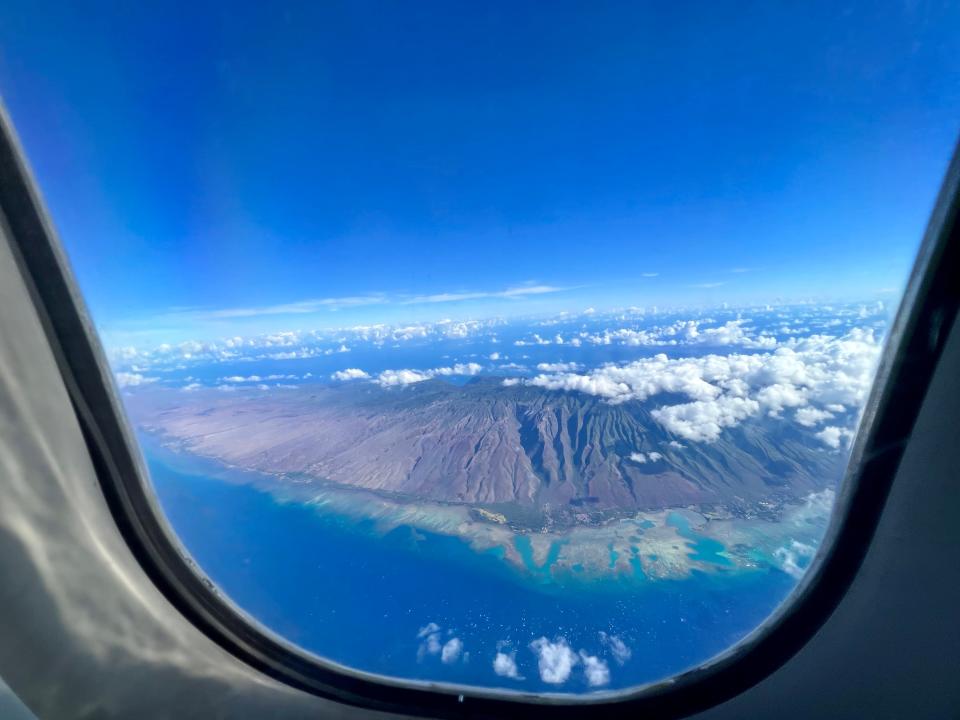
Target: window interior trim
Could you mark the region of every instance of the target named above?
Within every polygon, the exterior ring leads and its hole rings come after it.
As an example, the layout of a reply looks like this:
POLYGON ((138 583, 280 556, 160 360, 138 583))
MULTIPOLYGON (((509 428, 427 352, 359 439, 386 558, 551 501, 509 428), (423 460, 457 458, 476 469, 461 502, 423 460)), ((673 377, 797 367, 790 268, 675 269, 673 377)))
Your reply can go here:
POLYGON ((9 227, 14 254, 56 358, 110 510, 122 536, 152 582, 195 627, 240 660, 275 679, 315 695, 359 707, 431 717, 575 717, 587 710, 598 718, 635 713, 652 718, 681 718, 729 700, 772 674, 802 648, 838 606, 857 573, 870 544, 903 453, 960 304, 960 150, 955 152, 936 202, 900 306, 892 324, 826 534, 808 572, 776 612, 738 644, 701 665, 666 680, 629 689, 584 695, 527 693, 397 679, 359 671, 306 652, 268 630, 225 598, 189 557, 158 507, 136 439, 126 420, 109 365, 49 217, 44 208, 5 109, 0 106, 0 214, 9 227))

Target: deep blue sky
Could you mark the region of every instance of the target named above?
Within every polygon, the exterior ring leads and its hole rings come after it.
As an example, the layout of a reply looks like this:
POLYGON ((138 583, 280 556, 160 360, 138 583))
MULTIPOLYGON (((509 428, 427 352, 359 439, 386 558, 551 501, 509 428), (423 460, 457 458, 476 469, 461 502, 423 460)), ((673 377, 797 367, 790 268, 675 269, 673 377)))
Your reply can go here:
POLYGON ((111 338, 163 337, 386 320, 509 313, 632 304, 716 303, 877 294, 902 285, 960 126, 960 3, 670 3, 366 2, 239 5, 112 3, 95 9, 36 1, 5 3, 0 13, 0 88, 95 316, 111 338), (517 299, 491 296, 528 283, 562 289, 517 299), (409 303, 410 297, 466 292, 473 297, 449 302, 409 303), (343 297, 363 299, 310 306, 301 301, 343 297))

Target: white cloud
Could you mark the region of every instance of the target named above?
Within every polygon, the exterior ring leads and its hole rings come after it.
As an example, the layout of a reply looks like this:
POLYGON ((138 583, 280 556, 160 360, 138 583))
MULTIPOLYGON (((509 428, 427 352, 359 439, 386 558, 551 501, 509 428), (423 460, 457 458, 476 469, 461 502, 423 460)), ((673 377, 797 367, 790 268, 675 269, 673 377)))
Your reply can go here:
POLYGON ((559 638, 554 642, 549 642, 546 637, 541 637, 531 643, 530 647, 537 656, 539 673, 542 681, 551 684, 562 684, 568 679, 574 666, 578 664, 578 658, 563 638, 559 638))
POLYGON ((483 369, 480 364, 472 362, 470 363, 459 363, 449 367, 442 367, 425 370, 402 369, 398 370, 388 370, 381 372, 375 381, 383 387, 400 386, 422 382, 440 376, 473 376, 479 374, 483 369))
POLYGON ((799 409, 794 413, 794 418, 797 423, 806 427, 813 427, 825 420, 833 418, 834 414, 828 411, 819 409, 811 406, 806 406, 799 409))
POLYGON ((451 664, 457 661, 460 657, 463 650, 463 643, 459 638, 453 637, 444 644, 441 651, 441 661, 445 664, 451 664))
POLYGON ((493 668, 495 673, 499 676, 505 677, 517 680, 522 680, 523 678, 519 673, 515 658, 515 653, 508 654, 503 652, 497 652, 493 662, 493 668))
MULTIPOLYGON (((136 373, 147 367, 166 368, 179 368, 203 363, 244 362, 263 360, 282 360, 305 359, 334 355, 340 352, 349 352, 353 343, 366 343, 378 349, 388 342, 396 343, 435 338, 463 338, 474 335, 486 334, 492 343, 496 336, 490 331, 506 321, 496 318, 481 320, 444 320, 396 326, 381 324, 307 331, 287 330, 248 337, 235 336, 213 341, 201 341, 190 340, 175 344, 163 343, 151 349, 123 345, 109 348, 108 354, 115 369, 136 373)), ((244 309, 239 315, 232 310, 226 312, 238 317, 258 314, 262 309, 272 311, 285 308, 277 306, 271 308, 253 308, 251 313, 244 309)), ((306 311, 305 306, 298 306, 289 310, 306 311)), ((181 319, 189 318, 189 313, 175 317, 181 319)))
POLYGON ((554 363, 540 363, 537 365, 537 369, 542 372, 571 372, 580 370, 583 366, 581 364, 574 362, 558 362, 554 363))
POLYGON ((815 553, 816 548, 810 545, 796 541, 792 541, 790 545, 778 548, 774 551, 773 556, 779 563, 781 569, 792 577, 798 579, 802 577, 810 560, 815 553))
POLYGON ((509 363, 505 363, 498 366, 498 370, 527 372, 529 369, 527 365, 511 362, 509 363))
POLYGON ((157 382, 160 378, 152 377, 146 377, 140 373, 122 372, 118 372, 115 374, 117 385, 121 388, 134 387, 157 382))
POLYGON ((479 374, 483 369, 481 365, 474 362, 468 363, 458 363, 451 367, 441 367, 426 371, 428 373, 434 376, 473 376, 479 374))
POLYGON ((498 352, 493 352, 489 354, 489 358, 491 361, 495 361, 500 359, 502 355, 498 352))
POLYGON ((722 429, 736 426, 745 419, 759 412, 759 403, 753 400, 737 397, 722 396, 715 399, 662 407, 651 411, 651 416, 668 430, 688 440, 695 441, 714 441, 718 439, 722 429))
POLYGON ((264 379, 257 375, 243 376, 235 376, 237 375, 221 378, 221 382, 230 383, 249 383, 260 382, 264 379))
POLYGON ((438 634, 433 634, 426 637, 426 649, 429 654, 436 654, 441 652, 441 646, 438 634))
POLYGON ((417 638, 421 639, 431 634, 439 632, 441 628, 434 622, 427 623, 427 625, 420 628, 417 634, 417 638))
POLYGON ((621 666, 632 657, 632 651, 620 637, 601 631, 599 634, 601 642, 610 652, 616 662, 621 666))
POLYGON ((400 370, 387 370, 380 373, 376 382, 380 385, 385 387, 412 384, 430 379, 432 376, 422 372, 406 369, 400 370))
POLYGON ((767 348, 776 346, 776 338, 753 334, 748 330, 746 321, 742 319, 731 320, 721 325, 709 326, 716 321, 691 319, 689 320, 678 320, 668 325, 657 326, 644 329, 620 328, 609 328, 598 332, 581 334, 587 342, 597 345, 654 346, 697 345, 724 346, 737 345, 747 348, 767 348))
POLYGON ((417 634, 417 638, 421 640, 417 653, 418 660, 422 660, 427 655, 436 655, 442 652, 442 645, 440 641, 440 628, 435 622, 430 622, 425 626, 420 628, 417 634))
MULTIPOLYGON (((535 332, 532 336, 530 340, 518 340, 514 342, 514 346, 540 345, 542 346, 553 344, 553 340, 545 339, 535 332)), ((562 344, 562 337, 561 342, 562 344)))
MULTIPOLYGON (((764 411, 777 417, 783 409, 823 406, 859 407, 865 401, 881 346, 871 330, 855 329, 843 337, 816 335, 800 340, 787 340, 771 352, 672 358, 662 354, 623 365, 608 364, 586 373, 562 372, 542 373, 524 383, 552 390, 575 391, 600 396, 613 403, 640 401, 666 393, 684 396, 691 402, 662 405, 651 412, 655 420, 681 438, 693 441, 714 441, 725 428, 732 428, 764 411)), ((849 429, 824 430, 818 436, 827 445, 838 448, 841 436, 850 435, 849 429)))
POLYGON ((814 435, 824 443, 824 444, 833 449, 839 449, 841 442, 849 440, 852 436, 852 431, 848 429, 835 426, 828 426, 814 435))
POLYGON ((785 407, 802 407, 807 401, 805 389, 788 383, 786 384, 776 383, 763 388, 757 393, 756 397, 762 407, 772 416, 778 416, 785 407))
POLYGON ((608 665, 605 661, 595 656, 588 655, 585 651, 581 650, 579 654, 581 662, 583 663, 584 673, 588 683, 591 687, 598 687, 608 684, 610 680, 610 674, 608 665))
POLYGON ((367 379, 371 376, 361 369, 355 368, 349 368, 332 373, 331 378, 340 381, 345 381, 359 379, 367 379))
POLYGON ((651 462, 656 462, 660 461, 663 457, 661 453, 653 451, 655 452, 649 452, 647 456, 651 462))
POLYGON ((215 309, 209 310, 195 308, 173 311, 164 314, 158 319, 187 321, 229 320, 276 315, 302 315, 373 305, 436 303, 457 302, 465 300, 496 299, 522 299, 529 296, 560 292, 568 288, 532 284, 511 287, 504 290, 467 292, 449 292, 411 297, 393 296, 382 293, 372 293, 365 295, 351 295, 343 297, 315 298, 271 305, 215 309))
POLYGON ((647 456, 643 453, 634 452, 630 454, 629 459, 634 462, 641 464, 645 464, 647 461, 647 456))
POLYGON ((347 307, 355 307, 378 304, 383 304, 388 301, 385 295, 377 294, 373 295, 355 296, 304 300, 274 305, 242 308, 230 308, 211 310, 190 310, 168 313, 167 317, 180 317, 185 319, 206 320, 212 320, 233 319, 275 315, 305 314, 316 313, 322 310, 334 310, 347 307))
POLYGON ((528 296, 560 292, 568 288, 557 287, 546 285, 538 285, 531 284, 513 287, 498 291, 483 291, 449 292, 411 297, 403 301, 403 304, 423 304, 457 302, 481 299, 521 299, 528 296))

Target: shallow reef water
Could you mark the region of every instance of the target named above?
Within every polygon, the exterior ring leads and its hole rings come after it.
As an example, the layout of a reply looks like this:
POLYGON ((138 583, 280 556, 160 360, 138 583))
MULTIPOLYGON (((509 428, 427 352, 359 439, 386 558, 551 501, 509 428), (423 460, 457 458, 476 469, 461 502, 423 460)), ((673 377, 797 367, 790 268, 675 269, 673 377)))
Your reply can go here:
POLYGON ((339 500, 309 498, 308 488, 270 492, 268 478, 239 471, 218 469, 210 462, 145 443, 155 491, 176 533, 202 569, 233 602, 269 628, 316 655, 366 671, 404 678, 527 691, 579 693, 624 688, 662 679, 709 660, 754 630, 794 588, 798 577, 783 554, 796 544, 811 548, 821 535, 826 513, 802 507, 782 522, 709 521, 690 511, 668 511, 601 528, 578 528, 564 534, 518 534, 498 525, 465 522, 456 509, 412 510, 383 505, 369 516, 339 500))

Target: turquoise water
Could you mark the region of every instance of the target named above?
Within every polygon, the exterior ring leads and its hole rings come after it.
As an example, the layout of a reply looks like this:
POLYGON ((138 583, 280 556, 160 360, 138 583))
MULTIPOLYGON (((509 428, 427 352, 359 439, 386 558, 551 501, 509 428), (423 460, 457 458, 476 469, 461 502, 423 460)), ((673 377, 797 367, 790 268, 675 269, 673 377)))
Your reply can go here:
POLYGON ((690 541, 690 545, 693 551, 690 555, 691 559, 716 565, 729 567, 733 565, 732 561, 721 553, 725 551, 724 545, 718 541, 696 534, 692 529, 689 519, 678 512, 670 512, 667 517, 667 525, 676 528, 679 535, 690 541))
MULTIPOLYGON (((534 556, 532 544, 530 538, 525 535, 517 535, 514 539, 514 546, 520 556, 525 568, 529 575, 543 581, 549 582, 552 580, 551 573, 551 567, 556 561, 559 556, 563 543, 559 541, 552 542, 542 563, 538 564, 534 556)), ((504 554, 501 548, 500 557, 504 554)))
POLYGON ((582 573, 551 573, 562 543, 553 543, 543 564, 536 565, 528 537, 518 536, 515 542, 528 571, 515 568, 502 559, 502 551, 475 552, 459 539, 402 526, 384 535, 371 523, 322 512, 312 506, 281 500, 244 482, 244 474, 231 472, 231 482, 210 473, 203 463, 149 448, 147 454, 156 493, 176 532, 205 572, 241 607, 272 629, 308 650, 361 669, 395 676, 525 690, 583 692, 591 690, 580 667, 561 685, 543 683, 538 673, 537 656, 529 646, 536 638, 563 639, 574 650, 601 657, 610 665, 609 689, 623 688, 668 676, 702 662, 740 639, 766 617, 794 586, 794 580, 778 570, 730 571, 720 544, 697 537, 683 517, 672 521, 702 559, 718 566, 718 573, 697 573, 685 580, 645 580, 635 555, 630 561, 638 571, 634 577, 612 576, 585 581, 582 573), (458 637, 463 651, 447 664, 417 632, 430 623, 437 624, 436 639, 442 644, 458 637), (520 679, 497 676, 492 665, 496 652, 514 653, 520 679), (618 636, 632 652, 621 665, 599 633, 618 636))

